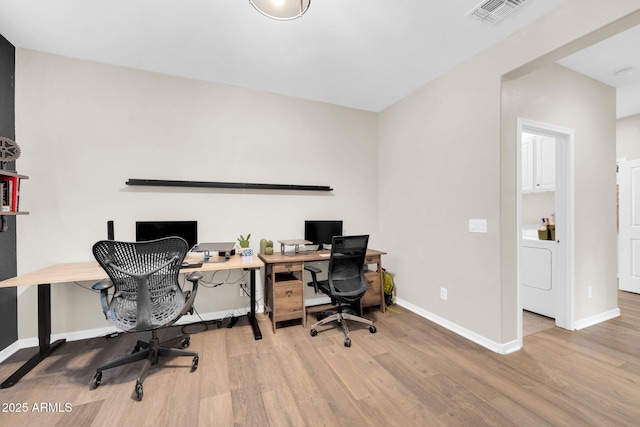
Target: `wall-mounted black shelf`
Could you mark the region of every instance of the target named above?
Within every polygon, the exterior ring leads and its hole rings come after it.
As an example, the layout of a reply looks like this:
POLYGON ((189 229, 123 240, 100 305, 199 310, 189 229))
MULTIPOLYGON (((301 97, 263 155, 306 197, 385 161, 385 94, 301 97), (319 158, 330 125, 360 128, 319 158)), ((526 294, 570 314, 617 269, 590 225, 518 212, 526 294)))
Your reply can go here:
POLYGON ((153 186, 176 187, 205 188, 247 189, 272 190, 305 191, 333 191, 332 187, 326 186, 304 185, 272 184, 248 183, 224 182, 194 181, 172 180, 137 179, 130 179, 124 184, 132 186, 153 186))

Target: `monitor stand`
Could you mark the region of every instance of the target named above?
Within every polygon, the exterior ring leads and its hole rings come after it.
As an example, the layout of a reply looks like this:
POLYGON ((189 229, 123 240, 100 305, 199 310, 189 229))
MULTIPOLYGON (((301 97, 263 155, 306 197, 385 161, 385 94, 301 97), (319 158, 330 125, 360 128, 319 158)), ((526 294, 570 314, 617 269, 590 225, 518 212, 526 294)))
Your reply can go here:
POLYGON ((192 251, 195 252, 203 252, 203 263, 218 263, 225 262, 230 259, 231 256, 235 254, 234 243, 232 242, 227 242, 223 243, 201 243, 195 246, 192 251), (217 252, 219 256, 217 257, 212 257, 210 252, 217 252))
POLYGON ((212 258, 209 251, 204 251, 202 263, 223 263, 229 260, 230 258, 230 253, 226 252, 224 256, 219 256, 212 258))

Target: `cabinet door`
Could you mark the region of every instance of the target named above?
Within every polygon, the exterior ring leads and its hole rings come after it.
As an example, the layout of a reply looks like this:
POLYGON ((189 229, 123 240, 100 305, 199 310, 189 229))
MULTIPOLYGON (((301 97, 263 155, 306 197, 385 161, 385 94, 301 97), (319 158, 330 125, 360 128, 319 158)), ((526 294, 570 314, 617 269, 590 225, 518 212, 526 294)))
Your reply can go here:
POLYGON ((522 167, 521 166, 522 174, 522 192, 534 192, 534 145, 535 137, 532 136, 522 137, 522 149, 521 153, 522 167))
POLYGON ((535 191, 555 191, 556 171, 556 150, 555 137, 547 137, 539 136, 536 141, 536 186, 535 191))

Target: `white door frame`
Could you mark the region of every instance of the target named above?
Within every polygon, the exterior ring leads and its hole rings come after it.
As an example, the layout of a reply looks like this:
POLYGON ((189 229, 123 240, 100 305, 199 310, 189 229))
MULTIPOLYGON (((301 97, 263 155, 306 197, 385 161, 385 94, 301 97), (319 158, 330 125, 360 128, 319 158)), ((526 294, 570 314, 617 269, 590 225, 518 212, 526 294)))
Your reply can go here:
POLYGON ((556 240, 564 242, 565 273, 564 274, 565 283, 564 292, 558 297, 556 321, 556 325, 564 329, 575 330, 575 322, 574 245, 575 239, 574 216, 574 130, 523 118, 517 118, 517 204, 516 208, 517 226, 517 297, 518 341, 521 348, 523 341, 522 309, 520 271, 521 248, 522 242, 522 224, 521 211, 522 205, 521 136, 523 131, 555 135, 558 141, 564 141, 564 144, 556 144, 557 161, 556 198, 556 209, 560 211, 559 207, 564 208, 564 218, 557 218, 557 222, 564 226, 556 228, 556 240))
POLYGON ((634 275, 635 268, 634 257, 637 253, 633 248, 633 242, 638 242, 638 233, 636 205, 637 203, 637 184, 633 184, 636 175, 640 169, 640 159, 626 160, 619 162, 618 184, 619 188, 619 223, 618 246, 618 267, 619 289, 627 292, 640 293, 640 281, 638 278, 637 273, 634 275))

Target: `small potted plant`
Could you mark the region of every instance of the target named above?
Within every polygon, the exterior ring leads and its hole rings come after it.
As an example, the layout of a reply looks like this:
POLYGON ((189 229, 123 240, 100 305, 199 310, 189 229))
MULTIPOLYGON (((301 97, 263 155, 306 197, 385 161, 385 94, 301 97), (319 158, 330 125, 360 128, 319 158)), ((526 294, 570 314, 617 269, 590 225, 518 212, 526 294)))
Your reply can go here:
POLYGON ((242 235, 237 239, 239 242, 241 248, 248 248, 250 244, 249 240, 251 235, 250 233, 248 234, 247 234, 246 238, 242 235))

